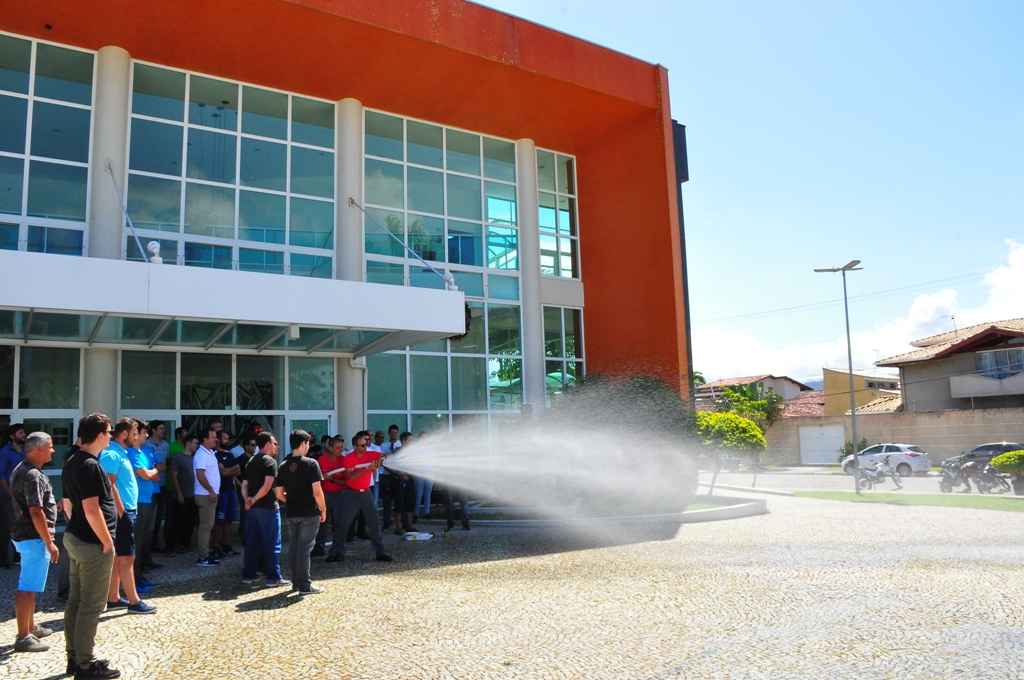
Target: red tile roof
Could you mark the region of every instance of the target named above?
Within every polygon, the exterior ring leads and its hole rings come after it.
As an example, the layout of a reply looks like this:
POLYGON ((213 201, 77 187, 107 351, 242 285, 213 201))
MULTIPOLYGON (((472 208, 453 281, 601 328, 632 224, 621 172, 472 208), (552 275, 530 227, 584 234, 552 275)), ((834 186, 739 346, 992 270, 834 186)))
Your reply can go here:
POLYGON ((785 418, 806 417, 823 417, 825 400, 823 391, 817 390, 803 392, 798 396, 784 403, 781 417, 785 418))
POLYGON ((973 339, 982 339, 987 334, 997 335, 1002 334, 1018 336, 1024 334, 1024 318, 982 323, 961 329, 927 337, 911 342, 911 346, 919 348, 912 351, 877 361, 876 365, 881 367, 894 366, 924 361, 957 353, 961 349, 961 345, 969 345, 973 339))

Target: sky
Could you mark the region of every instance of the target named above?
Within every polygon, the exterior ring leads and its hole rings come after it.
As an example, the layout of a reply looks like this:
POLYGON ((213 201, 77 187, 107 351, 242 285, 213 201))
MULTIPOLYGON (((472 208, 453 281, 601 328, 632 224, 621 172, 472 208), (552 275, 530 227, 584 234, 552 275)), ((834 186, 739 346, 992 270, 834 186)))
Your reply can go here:
POLYGON ((811 270, 862 259, 864 269, 848 275, 854 368, 884 374, 873 362, 907 350, 912 339, 972 323, 1024 316, 1024 40, 1024 2, 771 2, 633 0, 628 4, 587 0, 487 0, 483 4, 667 67, 673 117, 686 125, 691 180, 683 188, 694 366, 709 379, 768 373, 820 379, 822 368, 847 366, 840 276, 811 270))

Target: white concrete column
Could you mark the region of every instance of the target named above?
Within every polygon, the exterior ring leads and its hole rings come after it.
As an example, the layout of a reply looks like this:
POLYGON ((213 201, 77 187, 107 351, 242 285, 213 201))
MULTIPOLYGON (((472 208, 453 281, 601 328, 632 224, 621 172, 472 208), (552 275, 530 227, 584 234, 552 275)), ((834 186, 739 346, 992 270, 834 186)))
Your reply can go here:
MULTIPOLYGON (((336 277, 343 280, 362 281, 364 262, 363 237, 363 217, 361 211, 347 202, 351 197, 362 203, 363 193, 363 106, 359 100, 347 98, 337 102, 335 123, 337 132, 336 167, 337 182, 335 243, 336 277)), ((348 437, 357 430, 365 428, 366 421, 365 402, 365 360, 338 359, 336 363, 337 383, 337 431, 348 437)))
POLYGON ((524 400, 534 416, 544 408, 545 394, 545 374, 542 306, 540 292, 541 281, 538 219, 539 203, 537 184, 536 146, 530 138, 516 141, 517 192, 519 239, 519 259, 521 282, 521 301, 523 313, 522 341, 523 345, 523 383, 525 387, 524 400))
POLYGON ((107 166, 109 161, 121 192, 126 191, 124 186, 127 158, 127 130, 130 107, 130 54, 120 47, 105 46, 96 53, 96 75, 93 126, 93 144, 90 175, 89 257, 121 259, 122 224, 123 220, 118 198, 115 193, 107 166))
MULTIPOLYGON (((130 111, 130 54, 120 47, 106 46, 97 51, 93 125, 93 145, 90 166, 90 210, 88 226, 88 256, 120 260, 122 256, 123 222, 120 203, 107 168, 109 161, 121 192, 126 191, 124 185, 128 151, 127 130, 130 111)), ((117 350, 88 348, 83 351, 84 377, 82 401, 84 413, 103 412, 113 417, 118 413, 117 394, 117 350)))

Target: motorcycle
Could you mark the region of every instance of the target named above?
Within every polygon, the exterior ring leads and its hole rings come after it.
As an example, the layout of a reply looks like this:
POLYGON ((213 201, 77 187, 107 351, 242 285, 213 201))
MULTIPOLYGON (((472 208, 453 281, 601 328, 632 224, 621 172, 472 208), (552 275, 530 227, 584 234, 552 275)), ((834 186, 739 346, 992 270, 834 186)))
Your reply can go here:
POLYGON ((952 460, 946 460, 941 463, 940 467, 942 476, 939 482, 941 493, 949 493, 959 486, 964 486, 967 493, 970 493, 971 489, 969 481, 963 476, 960 463, 952 460))
POLYGON ((1008 493, 1012 490, 1006 475, 1000 474, 991 464, 987 464, 975 478, 975 483, 978 488, 979 493, 985 494, 990 493, 1008 493))
POLYGON ((861 468, 858 480, 858 487, 863 490, 872 490, 874 486, 882 484, 886 479, 890 479, 893 483, 896 489, 902 489, 902 482, 898 473, 888 464, 888 456, 875 464, 874 466, 861 468))

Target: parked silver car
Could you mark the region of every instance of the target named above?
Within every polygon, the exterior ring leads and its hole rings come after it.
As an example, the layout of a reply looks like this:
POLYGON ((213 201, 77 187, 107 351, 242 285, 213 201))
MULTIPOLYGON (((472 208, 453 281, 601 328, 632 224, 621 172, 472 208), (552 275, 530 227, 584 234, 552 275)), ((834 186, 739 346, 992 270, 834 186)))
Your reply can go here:
MULTIPOLYGON (((924 474, 928 472, 931 466, 930 456, 921 446, 898 443, 885 443, 868 447, 857 453, 857 459, 861 467, 872 466, 881 458, 888 456, 889 464, 900 476, 907 477, 913 474, 924 474)), ((852 473, 852 463, 843 463, 843 470, 847 475, 852 473)))

